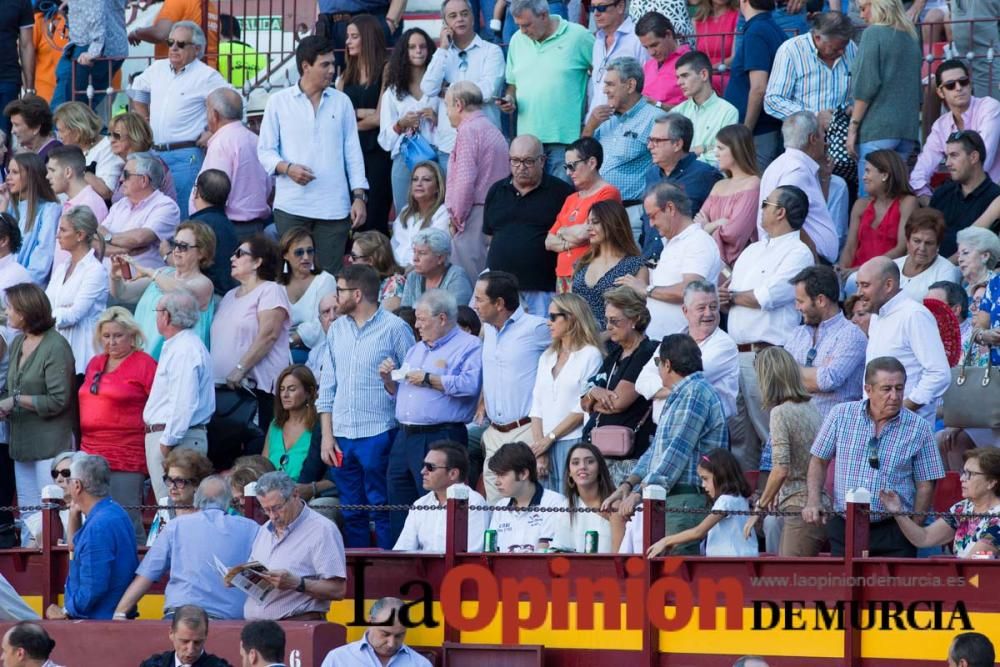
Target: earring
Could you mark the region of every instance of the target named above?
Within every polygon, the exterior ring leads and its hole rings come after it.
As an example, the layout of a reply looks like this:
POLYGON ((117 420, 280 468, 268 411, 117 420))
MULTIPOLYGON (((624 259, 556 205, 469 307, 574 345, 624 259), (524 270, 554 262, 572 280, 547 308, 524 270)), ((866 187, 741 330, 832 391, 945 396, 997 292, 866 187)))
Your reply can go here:
POLYGON ((287 260, 284 261, 283 269, 283 273, 290 273, 290 269, 289 264, 287 260))

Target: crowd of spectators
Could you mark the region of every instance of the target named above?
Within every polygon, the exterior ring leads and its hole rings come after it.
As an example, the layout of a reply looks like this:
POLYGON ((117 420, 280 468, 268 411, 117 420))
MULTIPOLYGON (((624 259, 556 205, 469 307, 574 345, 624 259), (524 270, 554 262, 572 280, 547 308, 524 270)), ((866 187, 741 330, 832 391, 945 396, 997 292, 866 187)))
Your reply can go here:
MULTIPOLYGON (((871 555, 905 556, 945 544, 961 557, 1000 550, 1000 429, 942 418, 954 366, 1000 364, 1000 184, 1000 104, 979 80, 978 29, 953 36, 977 57, 924 64, 918 28, 899 0, 868 0, 807 15, 770 0, 698 3, 693 22, 656 2, 595 0, 592 32, 561 3, 521 0, 496 5, 509 38, 501 48, 466 0, 444 0, 440 36, 401 27, 401 1, 374 15, 321 6, 320 25, 294 48, 298 82, 269 94, 257 124, 243 124, 253 104, 216 69, 218 26, 169 14, 127 36, 116 19, 99 29, 75 13, 98 3, 76 0, 52 101, 36 94, 34 61, 23 31, 30 14, 0 10, 0 28, 17 27, 0 46, 0 97, 13 139, 0 198, 0 279, 5 315, 0 335, 0 493, 21 505, 21 544, 40 540, 36 508, 53 480, 67 499, 64 538, 74 551, 63 606, 47 609, 49 618, 129 618, 154 581, 167 578, 164 614, 177 634, 207 634, 208 618, 321 619, 346 588, 346 548, 443 551, 444 513, 399 508, 442 505, 454 493, 480 508, 470 513, 469 550, 641 552, 641 491, 653 484, 667 493, 667 535, 647 552, 735 556, 843 554, 845 496, 856 486, 872 490, 871 555), (66 78, 114 76, 130 42, 153 41, 163 53, 126 86, 130 110, 102 121, 100 99, 75 96, 66 78), (250 561, 260 562, 275 593, 261 600, 224 586, 220 571, 250 561), (961 497, 936 521, 922 520, 946 471, 961 474, 961 497), (251 481, 266 524, 235 515, 251 481), (791 512, 783 521, 728 514, 753 508, 791 512), (149 500, 160 506, 150 526, 138 508, 149 500), (135 546, 151 546, 140 565, 135 546)), ((386 626, 343 652, 399 651, 400 637, 386 626)), ((13 516, 0 515, 0 543, 14 543, 13 516)), ((396 608, 391 600, 371 612, 374 621, 396 608)))

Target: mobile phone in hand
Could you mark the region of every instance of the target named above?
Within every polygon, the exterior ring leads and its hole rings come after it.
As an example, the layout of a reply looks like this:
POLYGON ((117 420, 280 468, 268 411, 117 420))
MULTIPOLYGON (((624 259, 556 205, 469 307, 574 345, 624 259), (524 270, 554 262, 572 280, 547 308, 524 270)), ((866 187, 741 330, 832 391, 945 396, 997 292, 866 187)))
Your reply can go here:
POLYGON ((124 280, 132 280, 133 276, 131 266, 128 261, 121 257, 118 257, 116 261, 120 262, 121 268, 121 273, 124 280))

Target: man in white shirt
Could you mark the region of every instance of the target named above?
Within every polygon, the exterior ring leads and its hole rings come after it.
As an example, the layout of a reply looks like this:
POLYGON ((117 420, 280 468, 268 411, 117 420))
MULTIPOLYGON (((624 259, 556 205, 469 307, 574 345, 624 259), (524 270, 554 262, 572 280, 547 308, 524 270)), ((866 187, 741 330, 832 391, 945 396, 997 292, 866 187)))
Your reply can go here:
POLYGON ((951 377, 949 365, 936 321, 928 309, 902 292, 898 266, 889 258, 882 256, 867 261, 858 271, 858 292, 869 305, 871 316, 865 364, 878 357, 894 357, 902 363, 906 371, 906 381, 904 393, 904 406, 934 424, 937 400, 942 397, 950 382, 951 377))
POLYGON ((629 15, 627 0, 602 0, 590 3, 594 23, 597 27, 593 49, 592 61, 594 65, 590 77, 590 102, 585 117, 590 118, 596 111, 601 123, 608 120, 614 111, 607 104, 607 98, 603 88, 606 66, 613 60, 624 57, 634 58, 642 66, 650 57, 635 33, 635 23, 629 15))
POLYGON ((522 442, 512 442, 502 446, 489 461, 489 468, 496 476, 496 486, 501 498, 494 506, 489 528, 496 531, 497 551, 502 552, 536 551, 547 548, 556 538, 560 522, 569 518, 557 512, 507 510, 508 507, 537 508, 568 507, 566 498, 560 494, 544 488, 538 481, 536 458, 530 447, 522 442))
POLYGON ((201 27, 190 21, 179 21, 172 26, 167 43, 169 47, 167 59, 155 61, 133 81, 129 94, 136 111, 149 120, 155 142, 153 147, 166 163, 173 177, 182 218, 187 219, 189 196, 204 158, 202 147, 208 138, 205 99, 210 92, 229 85, 219 72, 200 60, 205 51, 206 39, 201 27))
MULTIPOLYGON (((482 495, 466 486, 469 464, 467 449, 454 442, 440 441, 430 446, 424 460, 422 475, 424 488, 429 492, 414 502, 414 506, 445 507, 447 500, 447 490, 454 485, 464 487, 468 493, 469 506, 484 506, 486 502, 482 495)), ((446 536, 446 513, 443 509, 431 510, 409 511, 402 531, 393 548, 398 551, 418 551, 444 553, 446 536)), ((478 510, 468 512, 468 552, 482 552, 484 531, 489 524, 489 512, 478 510)), ((458 545, 458 551, 465 551, 464 545, 458 545)))
POLYGON ((759 469, 760 444, 769 438, 769 416, 764 409, 754 367, 754 358, 759 351, 768 347, 783 345, 787 336, 799 323, 799 314, 795 308, 795 289, 789 281, 802 270, 814 264, 812 252, 800 239, 799 234, 811 204, 805 192, 796 186, 787 185, 770 192, 763 202, 765 239, 752 244, 741 254, 734 266, 731 279, 719 288, 721 307, 729 308, 728 329, 739 350, 741 399, 738 406, 741 421, 748 421, 753 428, 746 428, 742 440, 732 439, 732 450, 745 470, 759 469))
MULTIPOLYGON (((760 187, 762 205, 767 196, 777 187, 785 185, 798 186, 806 195, 810 204, 801 232, 802 240, 814 250, 817 255, 832 263, 838 261, 839 249, 839 233, 831 216, 819 179, 820 163, 826 159, 825 139, 815 113, 802 111, 790 115, 783 123, 782 130, 785 152, 772 162, 762 174, 760 187)), ((763 210, 758 213, 758 238, 764 241, 768 236, 763 220, 763 210)))
POLYGON ((691 201, 683 189, 669 182, 661 182, 648 189, 643 205, 651 225, 663 239, 665 244, 656 267, 650 270, 648 286, 632 275, 619 279, 619 284, 627 285, 646 297, 651 320, 646 333, 651 340, 659 340, 668 335, 682 332, 688 326, 682 308, 685 287, 694 280, 702 280, 716 284, 722 263, 718 245, 691 217, 691 201))
POLYGON ((500 111, 495 101, 502 92, 505 69, 505 59, 500 47, 484 40, 474 32, 473 12, 469 0, 444 0, 441 11, 444 24, 439 37, 439 45, 428 65, 420 84, 422 93, 428 97, 437 96, 443 99, 448 86, 459 81, 468 81, 476 85, 482 94, 484 114, 499 128, 500 124, 500 111))
MULTIPOLYGON (((143 413, 146 430, 145 444, 147 467, 150 471, 162 471, 162 460, 167 457, 173 448, 189 448, 207 455, 207 425, 215 411, 215 393, 210 356, 204 344, 193 329, 200 317, 200 309, 196 298, 186 290, 176 290, 163 295, 155 308, 157 329, 165 340, 150 392, 143 413)), ((164 497, 169 492, 158 474, 151 474, 151 482, 157 499, 164 497)))
POLYGON ((348 232, 365 224, 368 187, 354 109, 349 98, 332 86, 334 59, 332 43, 322 37, 310 36, 301 40, 296 50, 296 61, 300 76, 298 84, 274 93, 268 100, 258 142, 258 155, 265 170, 276 175, 273 216, 278 232, 282 234, 294 227, 305 227, 311 231, 316 248, 316 258, 318 266, 332 275, 340 272, 348 232))
POLYGON ((63 145, 52 149, 47 156, 46 167, 46 177, 56 195, 64 195, 68 198, 63 204, 63 211, 67 212, 76 206, 85 206, 91 210, 99 224, 108 216, 108 205, 85 180, 86 164, 83 152, 76 146, 63 145))

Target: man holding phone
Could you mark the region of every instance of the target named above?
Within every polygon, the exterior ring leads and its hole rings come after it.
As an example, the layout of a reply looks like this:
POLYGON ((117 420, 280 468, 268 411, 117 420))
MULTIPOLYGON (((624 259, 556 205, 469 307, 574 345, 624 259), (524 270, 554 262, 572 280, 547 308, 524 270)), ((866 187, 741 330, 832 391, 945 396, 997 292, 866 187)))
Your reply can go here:
POLYGON ((444 0, 442 7, 443 26, 440 33, 438 50, 433 55, 421 82, 421 91, 428 96, 438 95, 443 98, 448 86, 459 81, 469 81, 478 86, 484 99, 483 112, 496 126, 500 128, 500 111, 496 103, 503 87, 505 64, 501 47, 484 40, 475 33, 473 12, 469 0, 444 0))

